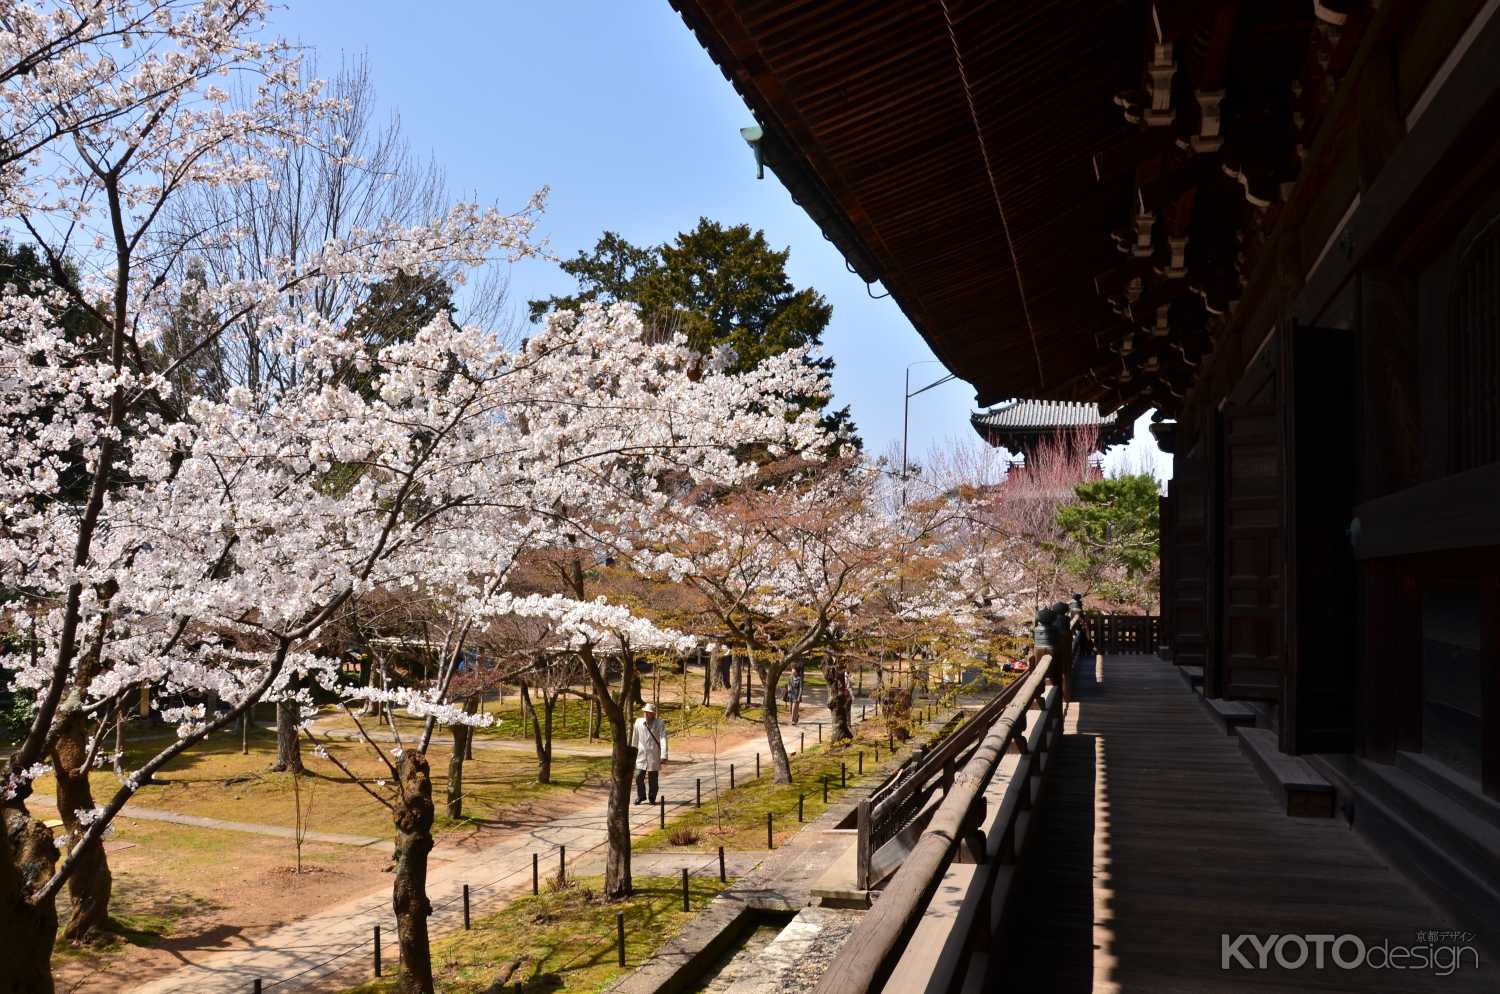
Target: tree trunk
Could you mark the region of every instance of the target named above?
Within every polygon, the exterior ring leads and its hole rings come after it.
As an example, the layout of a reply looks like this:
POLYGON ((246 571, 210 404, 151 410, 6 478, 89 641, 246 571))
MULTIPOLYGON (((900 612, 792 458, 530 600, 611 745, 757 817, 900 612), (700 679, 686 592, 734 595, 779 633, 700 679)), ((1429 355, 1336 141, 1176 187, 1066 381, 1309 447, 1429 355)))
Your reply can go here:
POLYGON ((554 698, 549 700, 545 689, 540 690, 543 702, 543 710, 540 716, 531 700, 529 686, 522 680, 519 690, 521 696, 523 710, 531 715, 531 732, 537 760, 537 783, 542 784, 551 784, 550 772, 552 755, 552 726, 554 698))
POLYGON ((0 957, 0 994, 52 994, 55 990, 50 971, 50 960, 57 932, 56 901, 50 900, 33 907, 26 902, 26 896, 41 886, 51 877, 59 856, 50 831, 18 802, 12 801, 0 809, 3 827, 0 837, 0 935, 4 935, 7 955, 0 957))
POLYGON ((706 708, 711 702, 713 666, 714 661, 711 654, 705 654, 701 648, 698 652, 699 661, 704 665, 704 673, 702 703, 706 708))
POLYGON ((825 677, 828 687, 828 707, 832 720, 832 738, 834 742, 851 740, 855 737, 852 728, 852 694, 849 689, 849 680, 846 668, 829 657, 824 668, 825 677))
POLYGON ((558 694, 549 695, 543 690, 543 713, 542 748, 538 757, 538 782, 542 784, 551 784, 550 774, 553 748, 554 709, 558 700, 558 694))
POLYGON ((406 750, 397 763, 399 798, 394 814, 396 837, 393 908, 397 921, 400 958, 399 991, 403 994, 434 994, 428 926, 432 909, 426 893, 427 863, 433 845, 432 832, 434 817, 429 764, 425 754, 406 750))
POLYGON ((598 738, 601 732, 603 712, 597 689, 591 698, 590 717, 590 741, 598 738))
POLYGON ((741 717, 742 661, 737 655, 731 655, 729 698, 725 711, 726 717, 741 717))
POLYGON ((636 750, 629 742, 629 728, 622 719, 617 723, 612 719, 611 784, 607 807, 607 824, 608 849, 604 889, 606 898, 616 900, 631 896, 633 889, 631 866, 631 852, 630 797, 635 769, 636 750))
POLYGON ((300 741, 298 735, 298 726, 300 722, 300 704, 294 700, 285 700, 276 702, 277 740, 277 759, 272 771, 300 774, 304 771, 300 750, 300 741))
MULTIPOLYGON (((63 720, 61 732, 53 751, 52 763, 57 782, 56 799, 70 847, 85 834, 87 826, 78 820, 77 811, 92 811, 95 805, 89 783, 88 742, 83 715, 76 710, 63 720)), ((81 943, 107 926, 112 877, 101 841, 96 840, 83 851, 68 882, 72 908, 62 936, 71 943, 81 943)))
MULTIPOLYGON (((633 782, 636 751, 630 742, 631 725, 626 712, 629 696, 627 691, 634 677, 633 659, 627 652, 622 655, 622 687, 619 701, 612 700, 607 674, 593 653, 592 645, 585 645, 579 652, 579 658, 589 676, 599 708, 609 720, 611 735, 611 779, 606 818, 608 847, 604 891, 607 898, 617 901, 632 894, 631 857, 630 794, 633 782)), ((582 590, 581 583, 574 590, 582 590)))
MULTIPOLYGON (((463 795, 463 765, 466 759, 472 758, 472 743, 475 730, 470 726, 456 723, 451 730, 453 746, 449 761, 446 794, 446 813, 449 818, 457 819, 462 817, 463 795)), ((478 711, 479 697, 475 695, 465 699, 463 707, 466 714, 473 715, 478 711)))
POLYGON ((773 664, 765 668, 762 674, 765 701, 762 714, 762 720, 772 761, 774 782, 780 784, 792 784, 790 764, 780 729, 775 692, 784 668, 773 664))

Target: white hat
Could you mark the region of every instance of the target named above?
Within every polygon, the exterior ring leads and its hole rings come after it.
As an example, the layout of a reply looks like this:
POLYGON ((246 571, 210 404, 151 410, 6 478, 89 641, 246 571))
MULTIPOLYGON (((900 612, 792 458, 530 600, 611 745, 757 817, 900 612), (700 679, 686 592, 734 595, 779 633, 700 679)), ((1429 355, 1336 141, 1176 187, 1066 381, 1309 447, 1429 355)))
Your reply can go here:
POLYGON ((656 711, 656 704, 653 702, 647 702, 644 706, 643 711, 654 714, 656 711))

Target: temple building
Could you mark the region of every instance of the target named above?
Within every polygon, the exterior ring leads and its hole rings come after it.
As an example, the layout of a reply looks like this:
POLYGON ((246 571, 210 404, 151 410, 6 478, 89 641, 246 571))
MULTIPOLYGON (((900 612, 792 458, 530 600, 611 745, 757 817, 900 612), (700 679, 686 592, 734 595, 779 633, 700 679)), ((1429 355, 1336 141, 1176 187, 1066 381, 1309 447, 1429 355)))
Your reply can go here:
POLYGON ((1094 450, 1102 451, 1130 441, 1132 425, 1121 421, 1116 413, 1101 415, 1095 404, 1044 400, 1017 400, 1007 401, 971 415, 970 422, 977 434, 991 445, 1004 448, 1011 452, 1024 455, 1034 452, 1039 444, 1050 439, 1064 442, 1075 437, 1085 438, 1094 450))
MULTIPOLYGON (((1346 845, 1368 847, 1456 920, 1492 928, 1500 919, 1500 140, 1500 0, 1183 0, 1070 2, 670 0, 753 114, 755 152, 866 282, 880 282, 947 368, 976 389, 974 428, 991 441, 1023 450, 1037 427, 1095 413, 1105 440, 1154 410, 1153 434, 1176 456, 1163 521, 1161 653, 1192 676, 1216 714, 1246 727, 1237 739, 1289 814, 1347 822, 1346 845)), ((1332 870, 1316 894, 1356 896, 1354 887, 1332 870)), ((1183 813, 1240 800, 1183 794, 1183 813)), ((1264 905, 1259 924, 1275 932, 1285 905, 1264 905)), ((1206 827, 1205 846, 1252 814, 1206 827)), ((1196 870, 1230 873, 1246 852, 1196 870)), ((1262 854, 1261 877, 1278 871, 1275 854, 1262 854)), ((1112 804, 1117 833, 1133 812, 1112 804)))

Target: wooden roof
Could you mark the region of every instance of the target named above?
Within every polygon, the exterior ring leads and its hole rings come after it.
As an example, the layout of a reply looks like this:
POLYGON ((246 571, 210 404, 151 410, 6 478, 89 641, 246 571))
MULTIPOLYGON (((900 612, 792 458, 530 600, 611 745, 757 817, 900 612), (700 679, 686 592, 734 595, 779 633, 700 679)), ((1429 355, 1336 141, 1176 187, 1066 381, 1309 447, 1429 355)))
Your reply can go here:
POLYGON ((1120 1, 1027 3, 947 1, 931 0, 802 0, 798 2, 671 0, 768 131, 767 161, 819 223, 830 212, 847 222, 847 231, 825 230, 865 278, 879 278, 947 367, 975 385, 981 405, 1023 394, 1067 395, 1095 353, 1095 335, 1113 318, 1097 298, 1092 276, 1119 261, 1106 233, 1129 212, 1131 176, 1098 184, 1092 158, 1130 133, 1110 96, 1137 82, 1144 32, 1139 4, 1120 1), (786 176, 782 164, 803 165, 810 176, 786 176))
POLYGON ((1328 179, 1302 160, 1323 143, 1333 99, 1377 8, 1368 0, 1030 0, 670 0, 749 105, 763 131, 762 157, 861 277, 882 282, 948 369, 975 385, 980 406, 1019 396, 1095 403, 1127 424, 1148 408, 1173 418, 1209 368, 1293 192, 1312 184, 1294 206, 1294 221, 1343 208, 1319 202, 1316 191, 1328 179))
POLYGON ((1091 403, 1027 399, 1015 399, 971 415, 971 424, 980 436, 991 443, 1016 451, 1041 438, 1074 429, 1089 428, 1099 430, 1098 447, 1104 449, 1130 441, 1134 423, 1119 418, 1118 413, 1102 415, 1097 405, 1091 403))

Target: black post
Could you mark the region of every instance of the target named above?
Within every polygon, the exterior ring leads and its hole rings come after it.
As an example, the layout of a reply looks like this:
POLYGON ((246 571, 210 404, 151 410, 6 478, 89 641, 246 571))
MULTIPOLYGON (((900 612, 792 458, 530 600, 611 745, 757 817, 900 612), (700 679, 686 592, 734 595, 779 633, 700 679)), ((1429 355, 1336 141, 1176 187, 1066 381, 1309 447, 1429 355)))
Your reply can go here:
POLYGON ((801 823, 804 821, 804 805, 805 795, 799 793, 798 808, 798 822, 801 823))
POLYGON ((828 803, 828 778, 826 774, 822 778, 823 798, 823 802, 826 806, 828 803))
POLYGON ((559 871, 558 880, 560 885, 566 883, 566 846, 559 846, 559 871))
POLYGON ((866 719, 866 706, 862 704, 861 709, 861 715, 860 719, 863 723, 866 719))
POLYGON ((470 890, 469 886, 466 882, 462 887, 463 921, 464 930, 470 930, 471 926, 470 903, 470 890))
POLYGON ((847 767, 845 762, 841 760, 841 789, 847 786, 847 767))
POLYGON ((773 817, 772 813, 768 811, 766 815, 767 840, 768 844, 768 850, 774 849, 773 830, 773 817))
POLYGON ((689 894, 689 870, 683 867, 681 871, 682 877, 682 893, 683 911, 687 913, 690 909, 689 894))
POLYGON ((862 775, 863 772, 863 764, 864 754, 862 750, 858 754, 858 763, 857 772, 862 775))
POLYGON ((725 866, 725 849, 721 844, 718 848, 719 877, 721 882, 727 882, 725 866))
POLYGON ((805 731, 801 731, 799 734, 799 754, 805 751, 805 731))
POLYGON ((256 978, 253 983, 253 994, 262 994, 263 989, 261 978, 256 978))
POLYGON ((666 804, 664 796, 660 798, 660 816, 659 827, 664 829, 665 825, 665 808, 666 804))
POLYGON ((758 751, 755 755, 755 776, 757 780, 760 778, 760 757, 758 751))
POLYGON ((701 778, 695 778, 695 807, 701 807, 701 778))
POLYGON ((819 744, 821 744, 822 738, 822 724, 820 721, 817 725, 817 740, 819 744))
POLYGON ((533 855, 533 895, 539 895, 539 854, 534 852, 533 855))
POLYGON ((373 954, 374 966, 374 975, 378 977, 382 976, 381 959, 380 925, 375 923, 373 932, 374 938, 373 954))
POLYGON ((626 961, 624 916, 623 912, 617 912, 616 917, 618 958, 618 963, 621 967, 625 966, 626 961))
POLYGON ((879 756, 878 745, 874 747, 874 760, 877 765, 879 762, 879 756))
POLYGON ((735 768, 732 762, 729 766, 729 776, 731 789, 735 789, 735 768))

